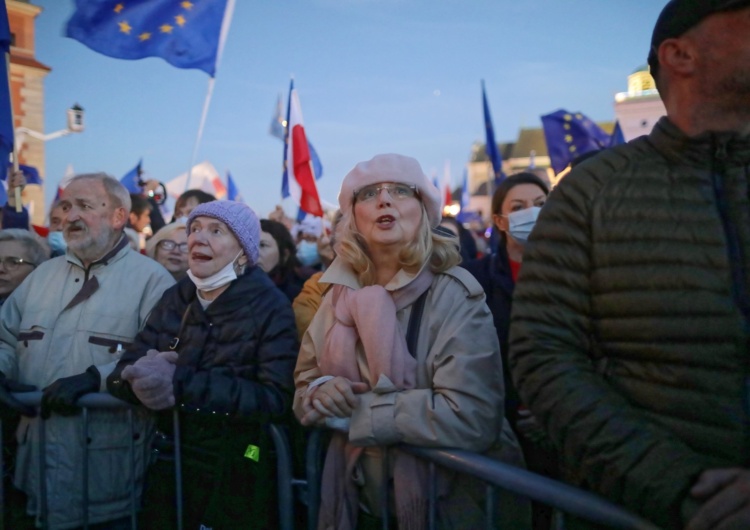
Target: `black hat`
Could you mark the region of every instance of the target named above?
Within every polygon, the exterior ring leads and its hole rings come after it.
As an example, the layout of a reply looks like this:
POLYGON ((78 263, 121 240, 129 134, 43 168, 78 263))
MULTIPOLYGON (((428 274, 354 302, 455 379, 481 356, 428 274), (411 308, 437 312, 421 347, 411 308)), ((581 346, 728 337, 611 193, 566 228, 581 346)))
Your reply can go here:
POLYGON ((667 39, 679 37, 711 14, 750 6, 750 0, 670 0, 663 9, 654 27, 648 61, 652 75, 656 78, 659 66, 658 55, 659 46, 667 39))

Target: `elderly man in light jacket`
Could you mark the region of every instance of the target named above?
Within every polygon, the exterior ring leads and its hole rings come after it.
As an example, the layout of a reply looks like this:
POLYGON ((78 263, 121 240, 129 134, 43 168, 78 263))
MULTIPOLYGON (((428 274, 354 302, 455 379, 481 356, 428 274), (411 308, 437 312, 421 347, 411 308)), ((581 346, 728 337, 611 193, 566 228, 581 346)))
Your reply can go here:
MULTIPOLYGON (((82 481, 82 425, 75 402, 84 394, 104 391, 106 378, 165 290, 174 283, 170 274, 159 264, 131 250, 123 233, 130 209, 130 198, 125 188, 115 179, 104 174, 88 174, 75 177, 64 190, 61 202, 66 216, 63 226, 68 249, 67 254, 45 262, 32 272, 4 303, 0 312, 0 408, 19 412, 23 415, 17 432, 18 450, 14 484, 27 497, 26 514, 35 517, 37 525, 46 523, 49 528, 75 528, 84 524, 82 481), (41 448, 39 442, 40 421, 35 410, 25 407, 12 397, 12 391, 43 389, 41 416, 45 418, 46 446, 41 448), (47 521, 41 521, 43 500, 40 496, 39 453, 45 450, 47 521)), ((129 512, 129 489, 133 483, 140 489, 152 426, 147 416, 137 412, 135 426, 136 466, 133 470, 128 454, 131 431, 124 411, 96 410, 91 412, 87 444, 89 452, 88 522, 94 524, 126 518, 129 512)))

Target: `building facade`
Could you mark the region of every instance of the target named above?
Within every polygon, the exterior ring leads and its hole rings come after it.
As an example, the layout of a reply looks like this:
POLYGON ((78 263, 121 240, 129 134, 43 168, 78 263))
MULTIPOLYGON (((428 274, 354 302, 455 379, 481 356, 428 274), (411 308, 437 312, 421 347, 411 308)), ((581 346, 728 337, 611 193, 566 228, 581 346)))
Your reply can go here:
MULTIPOLYGON (((14 122, 14 128, 24 127, 39 132, 44 132, 44 79, 52 69, 37 60, 35 56, 35 20, 43 8, 22 0, 5 0, 11 32, 10 67, 9 71, 14 122)), ((45 173, 45 147, 43 141, 26 136, 16 136, 16 144, 23 140, 19 153, 19 162, 26 165, 34 166, 44 179, 45 173)), ((33 224, 45 225, 46 208, 44 202, 44 186, 28 185, 23 194, 23 202, 29 209, 33 224)))

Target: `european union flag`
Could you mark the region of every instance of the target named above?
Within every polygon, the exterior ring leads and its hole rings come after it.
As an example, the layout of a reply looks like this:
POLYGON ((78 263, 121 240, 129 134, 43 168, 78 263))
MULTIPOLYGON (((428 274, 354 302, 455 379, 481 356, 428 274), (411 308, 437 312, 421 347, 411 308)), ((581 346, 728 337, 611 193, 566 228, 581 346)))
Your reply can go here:
POLYGON ((137 165, 120 179, 120 183, 132 194, 143 194, 143 189, 141 185, 141 178, 142 172, 141 168, 142 162, 142 158, 137 165))
POLYGON ((177 68, 196 68, 214 76, 221 32, 227 0, 76 0, 76 11, 67 23, 66 36, 76 39, 96 52, 120 59, 140 59, 153 56, 162 58, 177 68))
POLYGON ((10 49, 11 38, 6 5, 4 1, 0 12, 0 55, 3 55, 0 59, 0 103, 0 161, 4 161, 3 164, 9 161, 10 154, 13 150, 14 135, 12 103, 9 86, 9 73, 7 67, 6 54, 8 54, 10 49))
POLYGON ((610 136, 595 123, 580 112, 572 113, 561 109, 555 112, 541 116, 548 152, 552 167, 556 174, 564 170, 570 162, 579 156, 591 151, 603 149, 610 145, 610 136))
POLYGON ((231 201, 244 202, 244 201, 229 171, 227 171, 227 199, 231 201))
POLYGON ((502 168, 502 159, 497 147, 495 140, 493 125, 488 104, 484 84, 482 80, 482 93, 483 105, 484 121, 486 136, 486 144, 485 149, 492 165, 495 185, 499 184, 505 177, 502 168))

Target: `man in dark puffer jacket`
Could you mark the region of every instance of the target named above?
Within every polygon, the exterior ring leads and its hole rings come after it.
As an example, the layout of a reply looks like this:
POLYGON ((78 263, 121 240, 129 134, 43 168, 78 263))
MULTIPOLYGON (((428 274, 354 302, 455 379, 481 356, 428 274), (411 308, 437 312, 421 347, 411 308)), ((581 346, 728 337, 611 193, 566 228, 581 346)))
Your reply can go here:
POLYGON ((667 528, 750 528, 750 395, 750 98, 750 0, 673 0, 665 7, 654 30, 649 62, 668 113, 648 136, 603 153, 575 168, 550 195, 530 239, 512 307, 510 366, 522 397, 559 447, 570 481, 598 492, 667 528))

